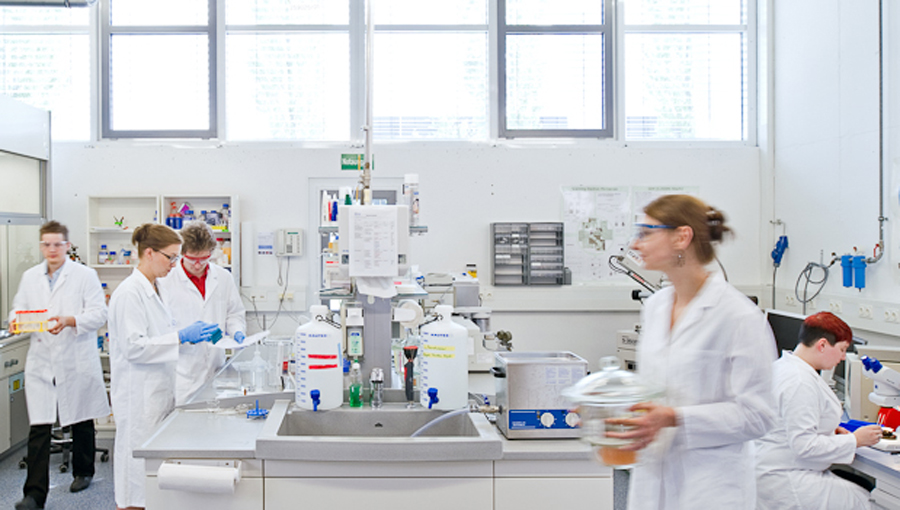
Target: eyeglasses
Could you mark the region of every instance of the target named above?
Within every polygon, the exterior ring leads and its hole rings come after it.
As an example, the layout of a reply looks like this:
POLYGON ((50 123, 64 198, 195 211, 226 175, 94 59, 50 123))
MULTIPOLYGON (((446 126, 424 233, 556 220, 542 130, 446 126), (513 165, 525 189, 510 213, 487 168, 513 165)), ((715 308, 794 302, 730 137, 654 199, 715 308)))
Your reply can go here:
POLYGON ((40 246, 43 248, 52 249, 61 249, 69 244, 67 243, 69 242, 42 242, 44 241, 40 242, 40 246))
POLYGON ((208 255, 204 257, 194 257, 186 255, 181 256, 188 261, 194 264, 199 265, 206 263, 210 260, 211 256, 212 255, 208 255))
POLYGON ((677 228, 677 227, 671 225, 651 224, 641 223, 637 223, 633 226, 635 227, 634 238, 636 240, 642 240, 653 233, 655 231, 663 229, 669 230, 677 228))
POLYGON ((170 265, 174 265, 179 260, 180 256, 181 255, 172 255, 166 254, 166 253, 156 249, 152 249, 155 251, 165 256, 168 260, 170 264, 170 265))

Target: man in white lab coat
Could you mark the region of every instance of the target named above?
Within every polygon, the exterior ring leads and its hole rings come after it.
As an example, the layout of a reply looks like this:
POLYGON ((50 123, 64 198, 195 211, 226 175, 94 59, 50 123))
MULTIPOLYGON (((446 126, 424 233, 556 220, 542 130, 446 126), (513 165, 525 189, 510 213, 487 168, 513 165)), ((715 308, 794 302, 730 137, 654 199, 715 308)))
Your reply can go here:
POLYGON ((109 416, 110 410, 97 349, 97 331, 107 320, 107 309, 101 284, 95 271, 68 259, 67 252, 69 247, 67 227, 51 220, 40 228, 40 249, 45 261, 24 272, 14 300, 10 318, 10 330, 14 329, 16 311, 46 309, 49 317, 46 331, 33 333, 25 365, 25 391, 30 424, 27 457, 28 473, 23 491, 25 497, 16 504, 16 509, 43 508, 49 488, 49 460, 51 441, 51 429, 58 416, 60 426, 72 426, 72 472, 75 479, 70 486, 71 493, 81 491, 89 487, 94 471, 95 443, 94 419, 109 416))
MULTIPOLYGON (((200 220, 188 224, 180 232, 183 240, 181 261, 166 277, 159 280, 161 288, 165 290, 177 329, 183 328, 199 320, 219 325, 225 334, 230 335, 240 342, 245 336, 245 310, 237 287, 230 271, 209 261, 216 246, 216 241, 209 226, 200 220)), ((195 344, 185 343, 180 346, 176 372, 176 406, 187 402, 206 384, 225 363, 224 350, 215 347, 209 342, 195 344)))
POLYGON ((848 464, 852 462, 858 447, 875 445, 881 438, 881 428, 876 425, 861 427, 851 434, 839 426, 842 413, 841 405, 834 393, 816 371, 832 369, 843 359, 852 339, 852 333, 848 325, 828 311, 806 317, 800 331, 799 342, 793 354, 787 353, 773 364, 773 389, 778 408, 778 417, 772 430, 757 442, 757 510, 849 510, 870 508, 868 492, 860 486, 837 476, 827 469, 834 463, 848 464))

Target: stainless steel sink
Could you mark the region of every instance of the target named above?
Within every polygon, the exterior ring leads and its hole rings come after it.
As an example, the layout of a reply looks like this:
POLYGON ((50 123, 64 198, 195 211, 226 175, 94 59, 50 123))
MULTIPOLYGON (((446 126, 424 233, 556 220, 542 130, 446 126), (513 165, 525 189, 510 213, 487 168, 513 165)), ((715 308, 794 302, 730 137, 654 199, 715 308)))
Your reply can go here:
MULTIPOLYGON (((406 409, 405 404, 387 404, 381 409, 343 407, 329 411, 313 412, 293 408, 288 411, 278 431, 278 436, 338 436, 361 437, 408 437, 423 426, 445 415, 445 411, 429 410, 424 408, 406 409)), ((478 431, 470 418, 467 414, 458 414, 438 422, 421 433, 421 437, 479 437, 478 431)))
POLYGON ((445 413, 424 408, 406 409, 406 403, 386 403, 382 409, 341 407, 333 410, 315 412, 299 409, 290 400, 279 400, 272 407, 267 422, 256 441, 256 458, 269 459, 323 461, 434 461, 497 460, 502 456, 502 440, 495 428, 483 415, 475 413, 460 414, 443 420, 416 437, 409 436, 423 425, 445 413))

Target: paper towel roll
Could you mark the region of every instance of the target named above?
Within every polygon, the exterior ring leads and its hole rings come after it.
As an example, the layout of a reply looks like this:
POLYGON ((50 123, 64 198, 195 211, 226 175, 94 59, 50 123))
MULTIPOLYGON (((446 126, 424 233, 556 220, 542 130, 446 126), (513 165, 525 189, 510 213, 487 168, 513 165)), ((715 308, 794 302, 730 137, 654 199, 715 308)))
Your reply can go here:
POLYGON ((236 483, 240 480, 240 465, 235 467, 227 466, 210 466, 183 464, 164 462, 160 467, 157 474, 158 485, 161 490, 176 490, 203 493, 230 494, 234 493, 236 483))

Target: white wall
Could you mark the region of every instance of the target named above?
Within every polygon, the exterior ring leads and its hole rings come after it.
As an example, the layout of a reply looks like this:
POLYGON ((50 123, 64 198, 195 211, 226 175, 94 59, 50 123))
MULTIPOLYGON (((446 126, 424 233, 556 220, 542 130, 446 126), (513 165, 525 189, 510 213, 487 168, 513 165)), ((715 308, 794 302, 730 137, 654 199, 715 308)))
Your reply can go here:
MULTIPOLYGON (((844 254, 857 247, 870 257, 878 237, 879 196, 878 97, 878 0, 800 0, 774 3, 774 126, 774 217, 785 222, 790 244, 778 277, 778 308, 800 312, 799 307, 786 304, 800 272, 809 261, 819 261, 822 250, 827 263, 831 253, 844 254)), ((867 270, 867 287, 862 292, 841 287, 841 266, 835 265, 822 297, 815 303, 820 311, 840 303, 842 317, 856 329, 868 329, 888 334, 900 334, 900 324, 885 322, 885 311, 900 310, 900 293, 896 292, 900 281, 900 246, 900 204, 897 197, 900 178, 900 49, 900 9, 895 2, 884 1, 888 39, 885 49, 885 86, 889 92, 885 110, 886 144, 885 215, 891 220, 886 224, 886 256, 867 270), (860 305, 873 305, 873 319, 859 318, 860 305)), ((772 239, 763 251, 772 249, 772 239)))
MULTIPOLYGON (((761 262, 759 218, 759 160, 757 148, 682 148, 625 147, 597 141, 562 144, 546 142, 529 144, 408 143, 376 145, 377 165, 375 177, 399 177, 412 171, 421 175, 422 221, 429 226, 429 234, 412 240, 412 258, 426 271, 463 271, 467 263, 477 263, 484 282, 490 282, 490 223, 506 221, 557 221, 561 220, 561 186, 586 185, 678 185, 699 187, 702 198, 726 211, 738 237, 722 247, 721 256, 732 282, 745 287, 759 286, 761 262)), ((309 178, 338 178, 356 175, 339 170, 339 153, 354 151, 348 147, 302 148, 284 145, 219 144, 201 142, 176 144, 110 142, 95 144, 56 144, 53 153, 54 169, 53 200, 55 217, 69 225, 73 242, 85 246, 87 196, 114 194, 237 194, 240 198, 242 221, 252 222, 256 231, 299 226, 309 229, 308 186, 309 178)), ((618 286, 546 288, 493 288, 483 283, 483 291, 491 295, 484 304, 496 310, 494 328, 511 330, 518 349, 572 349, 595 363, 599 356, 615 353, 615 330, 630 327, 637 319, 638 306, 630 300, 630 290, 637 287, 623 280, 618 286)), ((291 266, 291 287, 309 285, 309 264, 317 262, 309 250, 291 266)), ((272 259, 257 260, 256 286, 274 285, 275 269, 272 259)), ((281 318, 275 332, 291 332, 297 323, 281 318)), ((307 248, 316 241, 307 231, 307 248)))

